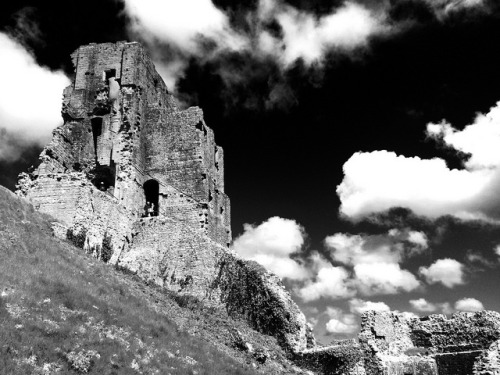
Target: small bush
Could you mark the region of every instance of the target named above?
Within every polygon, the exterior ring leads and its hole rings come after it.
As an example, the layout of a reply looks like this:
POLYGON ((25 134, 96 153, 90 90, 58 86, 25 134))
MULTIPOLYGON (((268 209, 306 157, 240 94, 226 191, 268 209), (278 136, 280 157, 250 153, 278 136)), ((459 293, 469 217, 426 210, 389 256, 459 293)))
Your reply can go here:
POLYGON ((86 230, 82 229, 77 233, 75 233, 72 229, 68 229, 67 234, 67 239, 74 245, 79 248, 83 248, 85 244, 86 234, 86 230))
POLYGON ((101 258, 106 264, 111 259, 113 252, 111 241, 111 238, 107 233, 104 237, 102 244, 101 254, 101 258))

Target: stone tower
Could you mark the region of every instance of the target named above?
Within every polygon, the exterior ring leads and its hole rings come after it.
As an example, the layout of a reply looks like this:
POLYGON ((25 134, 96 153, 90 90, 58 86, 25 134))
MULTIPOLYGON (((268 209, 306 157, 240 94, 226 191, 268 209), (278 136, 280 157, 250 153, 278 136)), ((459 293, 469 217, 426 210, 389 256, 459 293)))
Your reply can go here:
POLYGON ((294 351, 304 350, 312 341, 304 316, 292 300, 279 279, 255 263, 242 260, 227 247, 231 241, 229 198, 224 193, 223 149, 216 145, 213 132, 204 122, 202 110, 198 108, 180 110, 141 44, 121 42, 81 46, 72 56, 75 72, 72 84, 65 89, 62 112, 64 123, 54 130, 52 140, 41 153, 39 166, 29 173, 22 173, 19 180, 17 194, 26 198, 38 209, 56 219, 52 223, 55 235, 72 242, 94 256, 180 295, 194 296, 205 304, 226 310, 230 316, 244 319, 255 329, 275 336, 282 345, 294 351))
MULTIPOLYGON (((205 125, 201 109, 194 107, 180 111, 175 100, 156 71, 151 61, 140 44, 120 42, 116 44, 92 44, 81 47, 71 55, 76 72, 73 83, 65 89, 62 112, 65 123, 54 131, 52 142, 41 155, 42 163, 30 177, 31 183, 21 182, 21 189, 40 210, 61 219, 69 227, 74 226, 83 207, 91 204, 87 194, 104 195, 103 199, 124 217, 118 219, 122 222, 138 220, 147 215, 171 218, 205 235, 221 245, 228 246, 231 240, 229 199, 224 192, 223 149, 215 144, 213 131, 205 125), (74 176, 68 180, 68 172, 74 176)), ((104 238, 104 232, 101 238, 87 238, 88 246, 97 246, 104 238)), ((91 231, 92 223, 85 223, 87 233, 91 231)), ((112 233, 107 233, 109 242, 112 233)), ((120 228, 110 228, 110 232, 120 228)))

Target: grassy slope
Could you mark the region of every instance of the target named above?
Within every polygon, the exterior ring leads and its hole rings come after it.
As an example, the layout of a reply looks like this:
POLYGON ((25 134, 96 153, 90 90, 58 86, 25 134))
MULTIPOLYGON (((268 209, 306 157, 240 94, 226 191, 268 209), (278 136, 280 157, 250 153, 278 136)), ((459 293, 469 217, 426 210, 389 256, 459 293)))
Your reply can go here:
POLYGON ((66 373, 115 374, 255 374, 301 373, 285 357, 273 338, 259 334, 247 328, 243 323, 229 319, 224 312, 207 309, 195 300, 182 299, 151 286, 147 286, 133 276, 124 274, 103 263, 93 260, 70 244, 52 237, 49 223, 52 219, 33 210, 32 206, 0 186, 0 374, 43 374, 66 373), (255 351, 242 350, 241 339, 252 344, 255 351), (262 353, 269 353, 268 359, 262 364, 262 353))

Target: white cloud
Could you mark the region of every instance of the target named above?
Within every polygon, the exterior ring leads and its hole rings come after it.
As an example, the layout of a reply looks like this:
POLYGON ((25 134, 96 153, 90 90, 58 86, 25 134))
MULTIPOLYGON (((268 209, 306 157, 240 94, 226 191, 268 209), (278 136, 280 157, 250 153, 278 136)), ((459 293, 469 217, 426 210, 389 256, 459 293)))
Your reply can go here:
POLYGON ((365 264, 358 264, 354 266, 355 282, 357 287, 360 292, 366 295, 381 294, 395 294, 403 291, 408 292, 416 289, 420 287, 420 283, 412 273, 401 268, 399 264, 395 263, 369 263, 365 264))
POLYGON ((341 309, 337 308, 327 307, 326 314, 331 318, 326 324, 326 328, 327 332, 337 334, 341 334, 346 335, 355 333, 359 329, 359 325, 354 314, 348 314, 344 313, 341 309))
POLYGON ((302 227, 293 220, 285 219, 278 217, 272 217, 258 226, 254 226, 249 224, 244 224, 244 233, 234 240, 232 247, 237 253, 245 259, 252 260, 257 262, 280 277, 295 280, 303 279, 309 276, 308 270, 296 261, 290 258, 290 255, 299 251, 304 243, 304 231, 302 227))
POLYGON ((323 298, 334 299, 352 297, 358 292, 365 295, 382 294, 393 294, 403 291, 416 290, 421 285, 412 273, 401 268, 399 264, 404 258, 424 249, 428 244, 424 233, 407 230, 390 230, 387 234, 377 235, 352 235, 339 233, 325 238, 325 243, 332 259, 343 264, 345 266, 336 266, 316 252, 300 262, 289 257, 293 254, 299 254, 304 243, 304 230, 296 221, 274 217, 257 226, 246 224, 244 233, 235 239, 232 248, 245 259, 254 260, 281 277, 300 282, 295 284, 294 291, 303 300, 307 302, 323 298))
POLYGON ((427 237, 424 232, 414 231, 409 231, 408 234, 408 241, 424 249, 428 247, 428 241, 427 237))
POLYGON ((483 217, 479 200, 485 189, 493 181, 495 170, 481 170, 474 172, 463 170, 449 169, 444 160, 438 158, 430 159, 421 159, 417 157, 407 158, 388 151, 376 151, 369 153, 355 153, 343 166, 344 178, 337 190, 341 203, 340 212, 354 220, 373 213, 386 211, 392 207, 406 207, 418 214, 435 218, 447 214, 463 217, 468 215, 478 218, 483 217))
POLYGON ((376 151, 368 153, 357 152, 343 166, 344 178, 337 190, 341 203, 341 213, 355 220, 374 213, 386 211, 392 207, 406 207, 418 214, 433 218, 445 215, 452 215, 465 219, 480 219, 498 222, 500 218, 500 197, 495 192, 500 189, 500 157, 497 150, 500 149, 500 102, 485 115, 481 114, 477 116, 473 123, 462 130, 456 130, 449 123, 429 124, 427 128, 428 136, 459 152, 470 155, 464 162, 464 169, 449 169, 444 160, 439 158, 423 159, 416 157, 407 157, 387 151, 376 151))
POLYGON ((377 235, 355 235, 339 233, 326 237, 324 242, 331 255, 334 260, 347 265, 355 265, 365 263, 398 263, 404 258, 424 251, 428 246, 426 233, 408 230, 392 229, 385 234, 377 235))
POLYGON ((412 307, 416 310, 422 312, 434 312, 438 309, 436 305, 436 304, 428 302, 428 301, 423 298, 420 298, 416 300, 411 300, 409 301, 412 307))
POLYGON ((427 246, 426 238, 424 233, 392 229, 387 234, 379 235, 354 235, 339 233, 325 238, 325 244, 330 253, 332 259, 345 265, 353 268, 352 284, 364 295, 382 294, 393 294, 403 291, 410 291, 418 288, 421 284, 412 273, 401 268, 399 263, 407 256, 413 256, 415 247, 419 252, 427 246))
POLYGON ((500 102, 486 114, 479 114, 471 125, 466 126, 463 130, 458 130, 452 127, 452 125, 443 121, 438 124, 427 124, 427 133, 430 137, 442 142, 447 146, 470 155, 464 164, 470 170, 476 170, 486 168, 497 168, 500 164, 500 156, 497 151, 500 144, 500 102))
MULTIPOLYGON (((192 57, 205 61, 216 58, 221 51, 244 51, 251 54, 255 57, 270 56, 285 69, 300 58, 307 64, 320 63, 327 52, 334 50, 345 54, 367 47, 372 37, 396 33, 402 28, 398 25, 388 21, 389 6, 384 3, 363 5, 355 1, 346 1, 326 15, 320 15, 299 9, 281 0, 260 0, 254 10, 248 10, 244 17, 248 23, 246 27, 238 29, 231 24, 229 13, 216 7, 212 0, 121 0, 125 5, 125 12, 128 17, 130 30, 135 38, 139 37, 150 46, 152 52, 164 50, 163 46, 168 45, 167 52, 156 53, 155 61, 168 86, 173 89, 178 79, 183 76, 185 68, 192 57), (280 35, 273 34, 266 28, 270 23, 280 26, 280 35), (212 49, 208 54, 205 47, 209 44, 212 49)), ((482 0, 421 0, 428 2, 439 17, 444 18, 451 10, 476 8, 482 4, 482 0)))
POLYGON ((386 32, 390 29, 385 23, 383 13, 376 14, 371 10, 354 2, 347 2, 327 15, 320 17, 312 13, 300 10, 279 0, 261 0, 255 11, 250 11, 246 18, 251 21, 251 26, 244 31, 237 30, 231 25, 228 14, 215 6, 211 0, 123 0, 129 21, 130 31, 148 44, 153 52, 161 49, 158 45, 167 45, 174 48, 176 52, 171 51, 165 56, 155 52, 154 60, 169 87, 174 88, 177 80, 182 76, 190 58, 195 57, 205 61, 217 57, 221 51, 250 52, 254 57, 271 56, 285 68, 301 57, 308 65, 321 60, 327 51, 335 48, 347 52, 355 48, 366 46, 371 36, 386 32), (273 22, 280 26, 282 32, 279 37, 271 35, 265 25, 273 22), (207 41, 212 49, 208 54, 206 49, 207 41))
POLYGON ((376 236, 354 235, 339 233, 326 237, 325 244, 331 255, 334 260, 347 265, 353 265, 362 263, 387 262, 398 262, 402 256, 401 252, 394 248, 393 243, 384 236, 376 236))
POLYGON ((500 245, 498 245, 494 248, 494 252, 500 259, 500 245))
POLYGON ((395 310, 394 313, 396 313, 401 316, 405 319, 408 320, 417 319, 421 318, 418 315, 412 312, 405 311, 401 312, 402 311, 395 310))
POLYGON ((352 287, 352 283, 349 279, 349 274, 345 268, 341 267, 335 267, 330 263, 319 256, 319 254, 314 254, 312 257, 313 265, 315 273, 315 277, 309 280, 301 287, 296 289, 297 295, 305 301, 308 302, 322 298, 343 298, 353 296, 355 292, 352 287))
POLYGON ((482 310, 484 310, 484 306, 483 305, 479 300, 472 298, 465 298, 458 300, 455 304, 455 309, 461 311, 474 312, 482 310))
POLYGON ((22 148, 33 144, 44 145, 50 140, 51 131, 62 123, 61 108, 63 89, 70 84, 69 80, 61 71, 52 71, 47 68, 39 66, 31 54, 20 44, 4 33, 0 33, 0 49, 2 56, 0 63, 0 159, 15 160, 20 154, 22 148))
POLYGON ((440 259, 436 261, 428 267, 420 267, 419 271, 429 284, 440 283, 449 288, 466 283, 465 282, 464 277, 464 265, 454 259, 447 258, 443 259, 440 259))
POLYGON ((432 303, 423 298, 418 299, 409 301, 411 306, 416 310, 420 312, 428 313, 435 312, 441 312, 445 314, 452 314, 453 310, 449 302, 439 303, 432 303))
POLYGON ((216 7, 211 0, 124 0, 126 13, 129 17, 131 28, 148 39, 157 38, 174 46, 183 51, 195 54, 201 53, 200 37, 209 38, 216 41, 220 44, 232 48, 240 48, 242 42, 230 27, 227 15, 216 7))
MULTIPOLYGON (((319 18, 313 14, 300 11, 293 7, 284 5, 269 7, 269 1, 264 1, 267 11, 263 13, 268 17, 274 12, 273 16, 281 27, 283 32, 283 39, 279 41, 275 39, 273 44, 278 44, 280 48, 278 50, 285 64, 289 64, 300 58, 309 64, 322 59, 326 51, 333 48, 344 49, 352 49, 367 44, 371 36, 382 33, 389 28, 383 24, 382 16, 376 14, 359 4, 352 2, 347 2, 333 13, 319 18)), ((268 51, 271 40, 267 37, 262 41, 268 45, 264 48, 268 51)))
POLYGON ((360 315, 367 311, 390 311, 389 307, 386 303, 382 302, 376 302, 368 301, 356 298, 349 301, 350 312, 356 314, 360 315))

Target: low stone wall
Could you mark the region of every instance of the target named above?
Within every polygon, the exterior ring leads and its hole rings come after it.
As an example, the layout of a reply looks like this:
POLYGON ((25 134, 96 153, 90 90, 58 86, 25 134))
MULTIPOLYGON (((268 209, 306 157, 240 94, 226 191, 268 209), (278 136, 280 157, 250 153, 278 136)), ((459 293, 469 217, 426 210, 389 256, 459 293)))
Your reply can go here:
POLYGON ((359 337, 361 345, 365 354, 365 366, 367 374, 394 375, 406 374, 423 375, 464 375, 495 374, 495 372, 483 372, 483 368, 499 368, 498 341, 500 337, 500 314, 492 311, 482 311, 474 313, 461 312, 453 314, 451 318, 441 315, 433 315, 419 319, 415 317, 409 318, 401 314, 390 312, 381 312, 369 311, 362 316, 362 329, 359 337))
POLYGON ((364 362, 364 353, 359 345, 353 340, 348 340, 343 344, 325 347, 318 347, 306 350, 295 355, 295 360, 298 365, 313 371, 319 374, 332 375, 365 375, 364 362))

